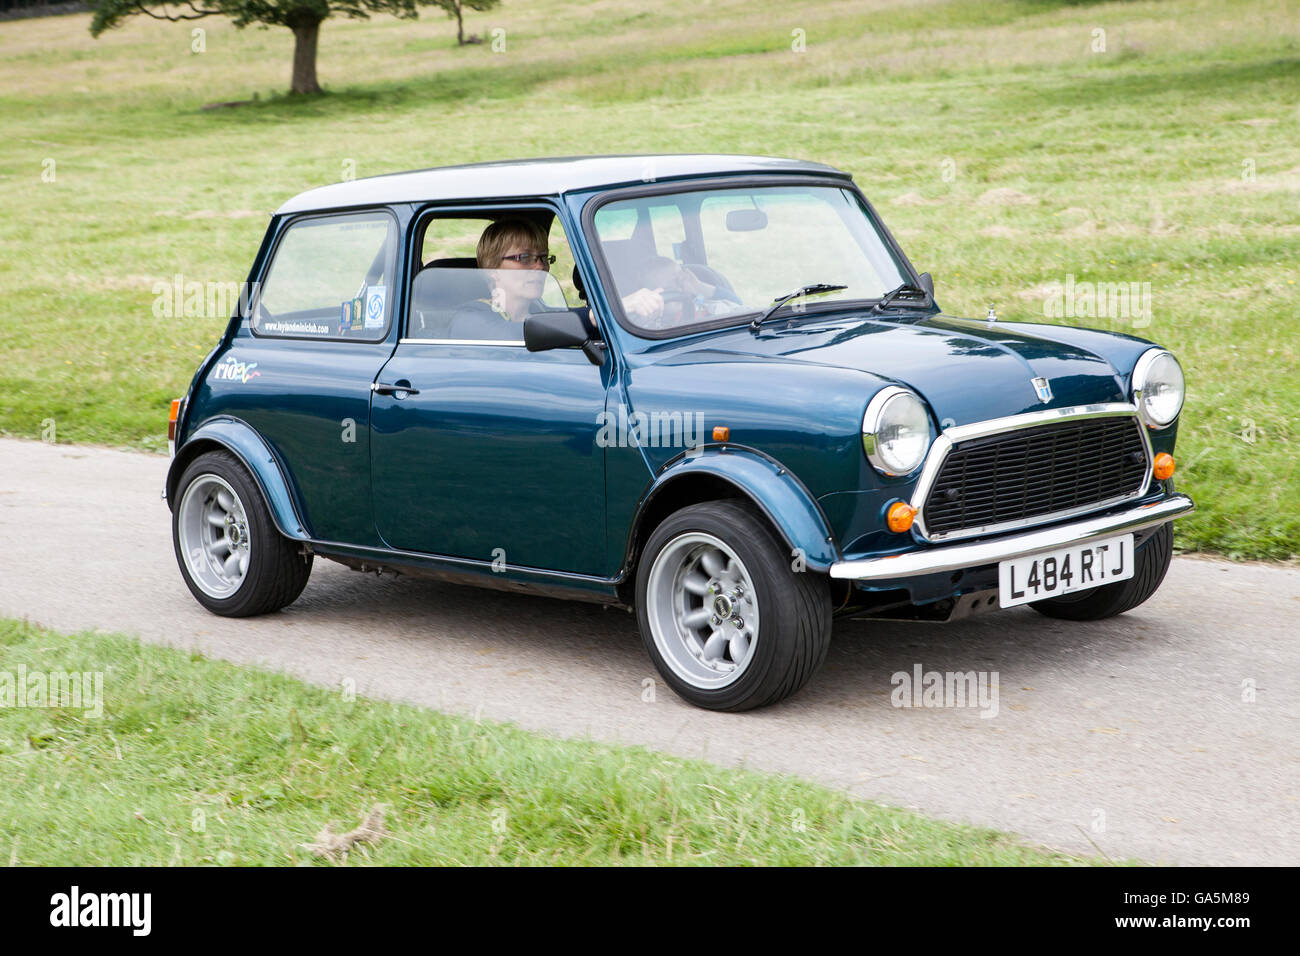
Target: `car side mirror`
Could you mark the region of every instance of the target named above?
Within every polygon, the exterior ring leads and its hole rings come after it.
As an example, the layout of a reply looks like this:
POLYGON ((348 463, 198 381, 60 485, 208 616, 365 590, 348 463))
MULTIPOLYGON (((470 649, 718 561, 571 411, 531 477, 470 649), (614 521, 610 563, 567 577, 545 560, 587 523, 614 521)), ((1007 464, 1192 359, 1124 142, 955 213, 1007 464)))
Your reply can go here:
POLYGON ((934 289, 934 283, 933 278, 929 272, 919 274, 918 279, 920 288, 924 290, 933 301, 934 289))
POLYGON ((557 310, 530 314, 525 318, 523 331, 525 347, 528 351, 535 352, 563 348, 581 347, 592 364, 603 365, 605 344, 593 338, 587 322, 576 312, 569 310, 557 310))

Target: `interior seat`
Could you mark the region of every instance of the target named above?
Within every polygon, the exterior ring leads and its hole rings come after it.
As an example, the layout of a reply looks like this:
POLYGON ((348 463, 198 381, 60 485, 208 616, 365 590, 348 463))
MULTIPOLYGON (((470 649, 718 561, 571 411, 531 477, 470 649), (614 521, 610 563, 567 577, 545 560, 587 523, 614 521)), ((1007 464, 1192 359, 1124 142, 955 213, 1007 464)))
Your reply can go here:
POLYGON ((487 278, 477 267, 477 261, 473 257, 436 259, 426 264, 416 276, 412 288, 411 320, 407 333, 413 337, 432 338, 445 338, 455 313, 469 302, 490 297, 491 292, 487 278))

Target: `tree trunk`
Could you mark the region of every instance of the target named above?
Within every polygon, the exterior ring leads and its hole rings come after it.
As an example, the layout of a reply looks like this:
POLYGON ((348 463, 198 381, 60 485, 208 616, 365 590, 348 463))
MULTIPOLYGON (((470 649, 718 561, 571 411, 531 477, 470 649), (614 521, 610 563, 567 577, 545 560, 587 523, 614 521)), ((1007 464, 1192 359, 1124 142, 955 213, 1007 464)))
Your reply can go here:
POLYGON ((465 45, 463 26, 463 18, 462 5, 459 1, 455 3, 455 11, 457 20, 458 34, 458 46, 465 45))
POLYGON ((317 80, 316 59, 319 31, 321 20, 296 23, 292 27, 295 38, 295 44, 291 90, 295 94, 318 94, 322 92, 317 80))

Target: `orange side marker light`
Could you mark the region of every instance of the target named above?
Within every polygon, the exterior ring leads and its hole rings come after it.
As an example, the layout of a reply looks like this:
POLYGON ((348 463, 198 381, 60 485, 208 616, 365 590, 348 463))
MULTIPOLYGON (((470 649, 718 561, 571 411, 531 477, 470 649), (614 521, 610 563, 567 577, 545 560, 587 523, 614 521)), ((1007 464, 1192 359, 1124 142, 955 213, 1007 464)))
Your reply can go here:
POLYGON ((1176 466, 1175 460, 1172 455, 1163 452, 1156 455, 1153 466, 1153 476, 1158 480, 1166 480, 1174 474, 1176 466))
POLYGON ((917 513, 916 509, 903 501, 897 501, 889 506, 887 513, 887 524, 891 532, 902 533, 910 529, 917 513))

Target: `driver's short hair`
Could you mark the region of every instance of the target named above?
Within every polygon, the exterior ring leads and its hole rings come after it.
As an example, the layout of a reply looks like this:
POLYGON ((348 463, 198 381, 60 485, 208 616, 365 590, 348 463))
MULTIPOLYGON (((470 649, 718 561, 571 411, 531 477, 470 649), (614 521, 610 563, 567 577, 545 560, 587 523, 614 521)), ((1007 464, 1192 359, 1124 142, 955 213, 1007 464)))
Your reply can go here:
POLYGON ((513 244, 527 244, 536 252, 545 253, 548 249, 548 238, 546 232, 535 222, 521 218, 510 218, 494 221, 484 230, 478 241, 476 254, 478 269, 493 269, 499 267, 503 257, 513 244))

